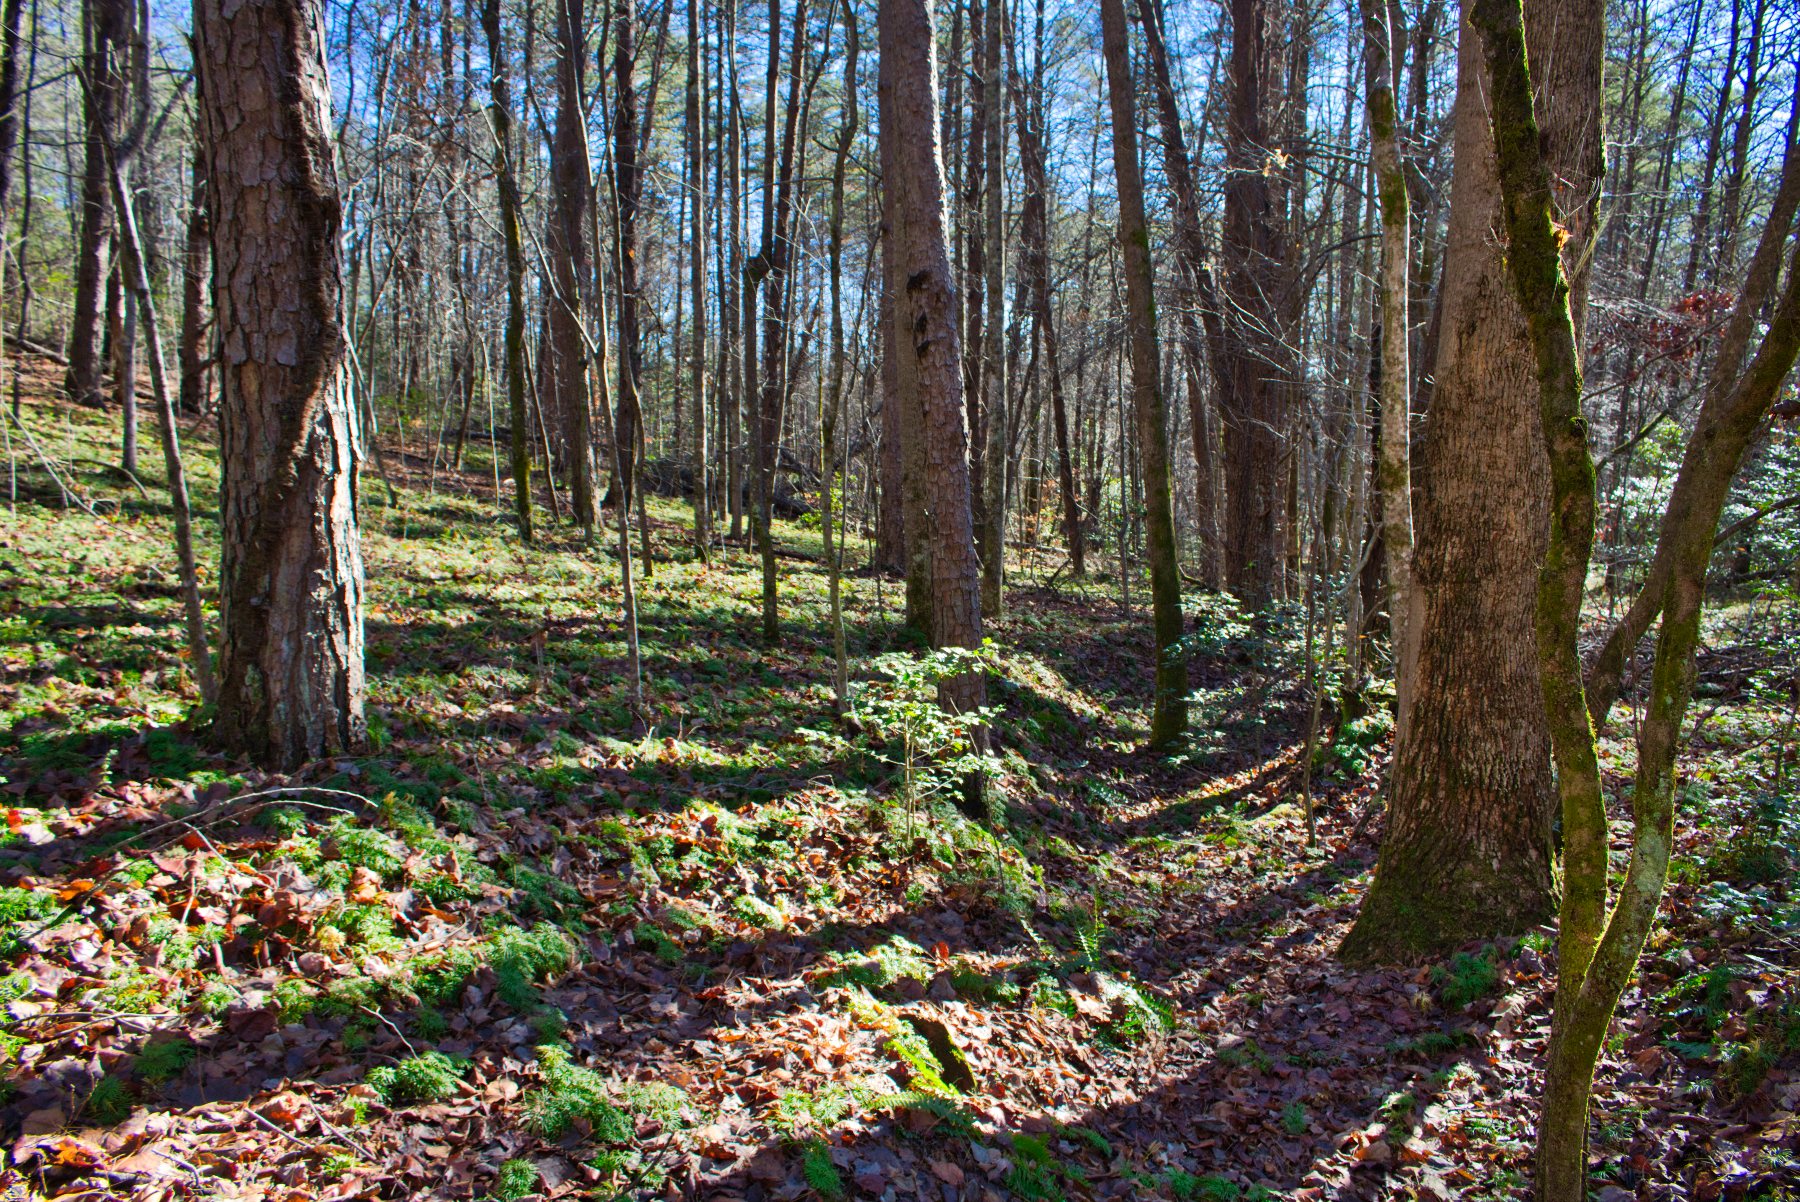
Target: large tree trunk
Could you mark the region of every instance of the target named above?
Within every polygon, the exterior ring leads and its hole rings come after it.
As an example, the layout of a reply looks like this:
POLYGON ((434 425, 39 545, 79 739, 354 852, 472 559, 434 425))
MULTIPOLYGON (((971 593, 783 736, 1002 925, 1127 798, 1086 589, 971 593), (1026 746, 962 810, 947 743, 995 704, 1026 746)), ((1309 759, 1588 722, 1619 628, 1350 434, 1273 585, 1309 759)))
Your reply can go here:
POLYGON ((1129 333, 1134 416, 1141 471, 1147 554, 1150 561, 1156 689, 1149 741, 1152 747, 1163 747, 1178 738, 1186 728, 1187 670, 1174 649, 1182 634, 1181 597, 1169 473, 1169 451, 1166 408, 1159 374, 1153 273, 1138 151, 1134 96, 1135 84, 1128 57, 1128 28, 1122 0, 1100 0, 1104 54, 1108 78, 1119 213, 1119 233, 1126 286, 1125 324, 1129 333))
POLYGON ((1288 482, 1290 474, 1288 437, 1295 406, 1296 365, 1284 313, 1292 308, 1295 288, 1286 227, 1290 165, 1274 152, 1280 141, 1283 39, 1274 0, 1231 0, 1232 35, 1222 255, 1227 298, 1223 331, 1226 387, 1222 391, 1226 480, 1226 582, 1231 591, 1248 605, 1259 606, 1286 594, 1288 482))
POLYGON ((74 307, 72 316, 65 387, 72 401, 89 406, 102 405, 104 307, 114 218, 108 182, 106 143, 115 134, 120 96, 124 85, 124 59, 132 28, 131 0, 87 0, 83 10, 84 48, 82 68, 89 85, 83 90, 84 160, 81 187, 81 222, 76 250, 74 307))
MULTIPOLYGON (((909 379, 917 397, 922 425, 920 444, 930 544, 933 645, 975 648, 981 644, 980 571, 974 544, 970 499, 969 438, 965 411, 957 298, 946 235, 945 188, 939 146, 938 83, 929 0, 881 0, 879 11, 881 74, 884 80, 881 131, 888 167, 883 179, 892 249, 889 284, 894 294, 894 324, 904 393, 909 379)), ((973 671, 944 682, 939 698, 947 709, 963 713, 984 703, 985 681, 973 671)))
POLYGON ((225 746, 282 770, 363 744, 363 571, 357 520, 358 435, 346 377, 340 245, 342 214, 332 146, 322 10, 319 0, 282 0, 245 4, 196 0, 194 30, 215 264, 213 304, 220 346, 223 554, 219 709, 214 731, 225 746))
MULTIPOLYGON (((1376 876, 1342 954, 1354 960, 1407 960, 1430 956, 1475 938, 1518 932, 1553 915, 1556 905, 1552 827, 1555 802, 1534 632, 1534 600, 1547 529, 1548 482, 1529 335, 1494 232, 1503 223, 1481 41, 1464 21, 1460 40, 1455 159, 1435 389, 1416 460, 1415 562, 1409 640, 1416 640, 1416 687, 1391 767, 1387 829, 1376 876)), ((1524 13, 1534 61, 1546 63, 1537 94, 1555 97, 1543 124, 1560 217, 1569 234, 1564 261, 1582 263, 1601 172, 1600 73, 1587 71, 1586 45, 1602 35, 1599 0, 1527 0, 1524 13)), ((1586 273, 1571 278, 1576 330, 1580 331, 1586 273)))
POLYGON ((584 292, 590 275, 589 207, 593 202, 587 168, 584 0, 556 0, 557 76, 557 113, 551 148, 552 217, 548 224, 547 254, 551 276, 547 321, 549 338, 544 373, 548 378, 548 393, 539 401, 560 419, 568 445, 570 500, 574 518, 591 538, 599 521, 585 318, 584 292))

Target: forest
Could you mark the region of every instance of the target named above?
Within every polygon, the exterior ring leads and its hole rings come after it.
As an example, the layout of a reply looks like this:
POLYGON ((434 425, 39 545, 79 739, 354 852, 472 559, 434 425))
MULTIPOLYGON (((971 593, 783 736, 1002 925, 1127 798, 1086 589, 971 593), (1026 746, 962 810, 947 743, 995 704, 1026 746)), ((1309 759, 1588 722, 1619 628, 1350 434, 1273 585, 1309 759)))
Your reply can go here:
POLYGON ((22 1200, 605 1199, 1273 1202, 1800 1202, 1800 9, 1783 0, 197 0, 0 0, 0 1195, 22 1200))

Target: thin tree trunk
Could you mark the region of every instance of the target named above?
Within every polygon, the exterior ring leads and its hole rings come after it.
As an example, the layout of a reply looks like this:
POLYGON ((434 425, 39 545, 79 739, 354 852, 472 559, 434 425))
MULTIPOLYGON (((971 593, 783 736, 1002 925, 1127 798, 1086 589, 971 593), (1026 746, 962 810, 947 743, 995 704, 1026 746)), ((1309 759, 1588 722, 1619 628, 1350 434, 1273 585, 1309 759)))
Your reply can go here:
POLYGON ((507 311, 504 351, 504 368, 507 384, 515 515, 521 539, 529 544, 533 538, 530 435, 525 372, 525 313, 521 202, 512 159, 512 117, 508 76, 500 23, 500 0, 484 0, 481 18, 492 65, 490 73, 490 114, 507 270, 507 311))
POLYGON ((1119 209, 1119 232, 1126 287, 1126 326, 1129 336, 1137 449, 1141 466, 1147 552, 1150 566, 1156 684, 1149 745, 1161 748, 1175 741, 1186 729, 1187 668, 1175 649, 1183 631, 1180 585, 1169 474, 1167 415, 1159 374, 1153 275, 1137 141, 1134 78, 1128 56, 1128 27, 1122 0, 1101 0, 1100 7, 1113 136, 1113 153, 1119 209))

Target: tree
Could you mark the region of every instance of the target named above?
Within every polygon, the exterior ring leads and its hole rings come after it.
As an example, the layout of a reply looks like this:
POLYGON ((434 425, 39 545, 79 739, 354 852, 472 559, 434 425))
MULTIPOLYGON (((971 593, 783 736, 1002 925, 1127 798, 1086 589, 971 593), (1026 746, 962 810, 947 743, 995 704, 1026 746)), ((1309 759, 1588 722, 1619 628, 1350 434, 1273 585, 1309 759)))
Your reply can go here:
MULTIPOLYGON (((885 207, 892 250, 888 283, 893 295, 894 342, 904 389, 915 388, 922 426, 918 442, 928 511, 931 556, 931 627, 934 646, 975 648, 981 644, 980 569, 975 551, 970 503, 969 438, 964 401, 957 294, 949 258, 943 167, 939 148, 938 81, 930 0, 881 0, 878 14, 882 105, 880 132, 883 143, 885 207)), ((944 681, 939 702, 950 712, 965 713, 984 704, 985 681, 973 671, 944 681)))
POLYGON ((75 278, 74 310, 71 320, 65 387, 72 401, 93 407, 102 404, 102 325, 105 315, 105 293, 110 267, 108 249, 114 232, 106 152, 107 140, 116 136, 117 113, 125 83, 125 57, 131 36, 133 6, 130 0, 83 0, 82 111, 85 134, 75 278))
POLYGON ((484 0, 481 17, 489 55, 490 122, 506 262, 507 312, 504 341, 504 377, 506 381, 515 515, 521 539, 529 543, 533 537, 530 436, 527 415, 524 334, 526 318, 524 294, 525 263, 522 242, 522 207, 512 159, 513 121, 508 68, 500 21, 500 0, 484 0))
POLYGON ((1138 151, 1134 94, 1136 81, 1129 62, 1128 29, 1122 0, 1101 0, 1100 6, 1113 136, 1113 155, 1119 206, 1119 234, 1124 270, 1136 438, 1143 479, 1146 543, 1150 563, 1156 681, 1150 741, 1154 748, 1172 743, 1186 728, 1187 667, 1175 650, 1183 631, 1180 585, 1169 474, 1167 415, 1159 372, 1153 273, 1138 151))
POLYGON ((363 573, 358 526, 358 435, 345 372, 344 295, 339 257, 342 211, 333 153, 321 5, 315 0, 239 4, 196 0, 194 39, 214 262, 213 307, 219 334, 223 536, 219 704, 214 730, 223 746, 285 771, 313 758, 359 749, 364 741, 363 573))
POLYGON ((706 367, 707 310, 706 269, 707 214, 705 176, 705 75, 700 64, 704 51, 701 16, 701 0, 688 0, 688 58, 685 136, 687 141, 687 166, 691 182, 691 236, 688 249, 690 273, 689 285, 692 311, 691 338, 691 384, 694 401, 695 452, 692 494, 695 547, 703 563, 711 558, 711 517, 709 443, 709 384, 706 367))
MULTIPOLYGON (((1555 803, 1533 628, 1535 583, 1545 544, 1548 484, 1527 321, 1507 281, 1505 260, 1491 232, 1502 219, 1481 41, 1464 21, 1459 47, 1456 146, 1434 391, 1416 462, 1413 601, 1407 620, 1417 656, 1415 686, 1390 770, 1387 826, 1374 881, 1341 952, 1353 960, 1405 960, 1434 955, 1474 938, 1519 932, 1550 917, 1556 906, 1552 825, 1555 803)), ((1558 98, 1543 125, 1568 262, 1583 263, 1601 177, 1600 71, 1592 66, 1603 27, 1598 0, 1526 0, 1526 35, 1547 67, 1535 87, 1558 98)), ((1570 271, 1573 319, 1580 331, 1587 273, 1570 271)))
POLYGON ((548 343, 546 361, 550 395, 540 400, 559 416, 567 436, 571 509, 578 524, 590 538, 599 522, 597 476, 593 439, 584 294, 590 283, 589 208, 593 204, 592 185, 587 168, 585 15, 584 0, 557 0, 555 21, 557 97, 556 122, 551 144, 552 218, 548 224, 547 250, 551 294, 547 308, 548 343))
POLYGON ((1406 621, 1410 599, 1413 547, 1410 453, 1410 327, 1411 217, 1408 187, 1399 148, 1399 115, 1396 100, 1393 13, 1397 7, 1384 0, 1360 0, 1371 164, 1375 176, 1381 223, 1380 340, 1380 439, 1375 475, 1380 506, 1382 544, 1387 571, 1387 601, 1395 669, 1396 711, 1401 726, 1406 723, 1412 686, 1412 657, 1406 621))
POLYGON ((1231 0, 1230 94, 1226 125, 1226 172, 1222 254, 1226 300, 1222 350, 1226 385, 1222 391, 1226 500, 1225 575, 1228 588, 1245 603, 1257 607, 1285 595, 1286 552, 1283 537, 1288 515, 1288 429, 1295 404, 1290 312, 1299 301, 1286 223, 1290 162, 1277 146, 1282 122, 1282 38, 1276 0, 1231 0))
POLYGON ((1078 578, 1086 575, 1086 549, 1073 464, 1060 343, 1053 304, 1049 244, 1049 187, 1041 101, 1043 84, 1041 72, 1033 75, 1033 99, 1029 100, 1018 68, 1015 38, 1007 36, 1008 69, 1025 191, 1020 220, 1020 269, 1027 278, 1035 328, 1041 344, 1051 401, 1063 532, 1069 550, 1071 573, 1078 578))

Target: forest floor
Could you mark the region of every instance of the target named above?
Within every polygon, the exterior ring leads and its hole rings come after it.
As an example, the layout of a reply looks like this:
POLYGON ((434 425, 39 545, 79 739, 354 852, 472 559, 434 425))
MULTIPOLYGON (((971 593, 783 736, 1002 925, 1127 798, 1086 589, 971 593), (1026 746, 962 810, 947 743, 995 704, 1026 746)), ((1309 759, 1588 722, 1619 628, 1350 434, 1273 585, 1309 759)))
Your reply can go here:
MULTIPOLYGON (((1373 864, 1387 732, 1376 718, 1343 725, 1316 767, 1317 844, 1305 842, 1301 755, 1310 705, 1295 619, 1247 623, 1216 601, 1199 609, 1193 741, 1173 756, 1144 754, 1147 620, 1121 607, 1116 574, 1072 585, 1054 556, 1021 556, 997 642, 998 821, 989 829, 930 797, 908 806, 882 725, 834 718, 818 530, 783 524, 781 646, 760 645, 756 565, 743 549, 697 563, 680 504, 651 504, 656 564, 641 580, 645 706, 630 709, 616 560, 559 529, 528 549, 498 519, 486 447, 454 477, 387 448, 400 506, 364 476, 370 750, 279 778, 209 752, 183 650, 169 523, 150 437, 141 496, 109 463, 117 416, 27 401, 24 427, 96 514, 65 502, 12 423, 0 576, 0 1003, 2 1185, 14 1196, 271 1199, 596 1197, 994 1199, 1514 1198, 1524 1196, 1554 949, 1545 930, 1411 970, 1352 970, 1334 959, 1373 864)), ((1738 602, 1715 621, 1704 659, 1672 893, 1599 1072, 1592 1138, 1602 1199, 1800 1198, 1800 909, 1788 884, 1799 827, 1769 791, 1791 742, 1796 616, 1785 603, 1738 602)), ((847 586, 852 675, 898 648, 898 584, 857 572, 847 586)), ((188 437, 207 579, 216 560, 216 462, 203 437, 188 437)), ((1631 750, 1615 734, 1604 748, 1622 836, 1631 750)))

